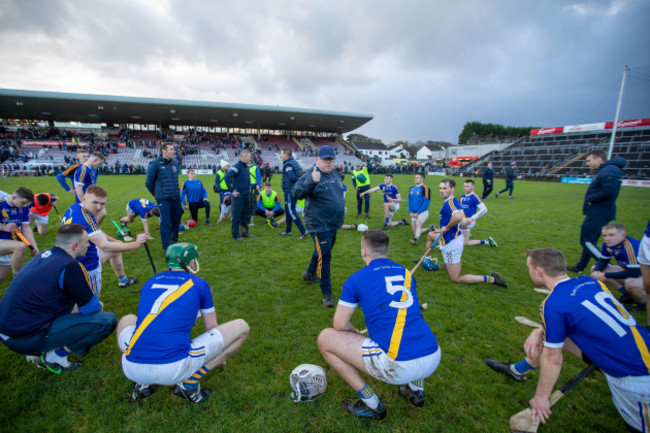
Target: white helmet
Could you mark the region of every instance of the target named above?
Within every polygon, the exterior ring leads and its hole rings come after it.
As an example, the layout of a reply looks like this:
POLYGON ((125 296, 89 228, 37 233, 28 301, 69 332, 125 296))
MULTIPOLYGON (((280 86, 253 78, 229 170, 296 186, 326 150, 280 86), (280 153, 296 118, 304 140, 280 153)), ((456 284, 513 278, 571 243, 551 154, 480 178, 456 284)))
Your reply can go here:
POLYGON ((357 230, 360 232, 364 232, 368 231, 369 228, 368 225, 364 224, 358 224, 357 226, 357 230))
POLYGON ((309 364, 301 364, 293 370, 290 376, 290 385, 294 392, 291 393, 291 399, 295 402, 313 401, 320 397, 326 390, 327 383, 325 371, 320 366, 309 364))

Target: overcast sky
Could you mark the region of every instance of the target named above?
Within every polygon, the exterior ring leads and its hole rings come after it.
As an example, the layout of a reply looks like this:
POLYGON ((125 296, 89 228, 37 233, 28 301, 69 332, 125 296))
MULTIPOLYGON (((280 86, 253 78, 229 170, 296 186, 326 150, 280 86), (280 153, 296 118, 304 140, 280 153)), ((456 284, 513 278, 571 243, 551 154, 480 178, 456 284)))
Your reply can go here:
POLYGON ((122 1, 0 0, 0 84, 1 88, 211 101, 346 111, 374 115, 373 120, 355 132, 388 142, 442 140, 455 143, 466 121, 479 121, 514 126, 558 126, 614 120, 624 64, 630 66, 621 119, 650 117, 650 0, 542 0, 441 0, 403 1, 365 0, 192 1, 136 0, 122 1))

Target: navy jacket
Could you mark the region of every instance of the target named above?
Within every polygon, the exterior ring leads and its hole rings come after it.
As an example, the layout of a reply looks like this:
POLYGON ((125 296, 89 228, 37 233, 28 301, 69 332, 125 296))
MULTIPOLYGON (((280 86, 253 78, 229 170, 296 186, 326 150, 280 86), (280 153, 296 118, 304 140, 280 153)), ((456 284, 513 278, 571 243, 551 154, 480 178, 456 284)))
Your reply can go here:
POLYGON ((622 170, 627 163, 626 159, 620 157, 616 157, 603 163, 599 168, 596 175, 588 187, 585 197, 583 207, 583 214, 589 216, 597 216, 612 220, 616 220, 616 199, 620 190, 622 178, 622 170))
POLYGON ((226 183, 229 192, 238 191, 241 196, 245 196, 250 195, 250 190, 251 186, 249 166, 240 160, 230 168, 224 179, 226 183))
POLYGON ((291 192, 296 182, 300 177, 302 173, 301 167, 298 163, 293 157, 289 157, 288 159, 283 162, 282 173, 282 178, 281 187, 284 193, 291 193, 291 192))
POLYGON ((511 183, 515 180, 517 176, 515 170, 511 168, 508 168, 506 172, 506 181, 507 183, 511 183))
POLYGON ((334 170, 328 174, 321 172, 321 178, 318 183, 314 182, 311 175, 313 167, 300 177, 296 183, 292 191, 292 196, 298 200, 305 199, 305 222, 307 229, 310 233, 316 233, 337 230, 343 224, 345 209, 345 203, 340 174, 334 170))
POLYGON ((483 177, 483 182, 487 182, 488 180, 493 181, 493 169, 489 168, 486 168, 483 172, 482 179, 483 177))
POLYGON ((178 180, 179 173, 177 160, 173 159, 169 161, 160 157, 150 163, 147 169, 147 175, 145 185, 151 194, 158 200, 180 199, 180 190, 178 180))

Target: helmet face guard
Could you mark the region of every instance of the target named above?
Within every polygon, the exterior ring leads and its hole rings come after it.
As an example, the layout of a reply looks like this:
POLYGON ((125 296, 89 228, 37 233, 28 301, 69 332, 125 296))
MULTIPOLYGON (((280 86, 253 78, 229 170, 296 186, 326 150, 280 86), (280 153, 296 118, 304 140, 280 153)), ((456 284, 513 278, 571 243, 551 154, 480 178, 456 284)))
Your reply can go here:
POLYGON ((290 376, 290 385, 294 392, 291 393, 291 398, 295 403, 299 402, 314 401, 323 395, 326 389, 327 383, 325 371, 321 367, 310 364, 301 364, 293 370, 290 376))
POLYGON ((429 256, 423 260, 422 265, 423 268, 430 271, 434 271, 439 269, 438 264, 438 259, 436 258, 432 258, 429 256))
POLYGON ((195 274, 199 271, 199 258, 200 254, 195 244, 182 242, 184 243, 171 244, 166 251, 166 262, 169 269, 183 270, 190 273, 195 274), (195 269, 193 269, 191 264, 193 260, 195 263, 195 269))

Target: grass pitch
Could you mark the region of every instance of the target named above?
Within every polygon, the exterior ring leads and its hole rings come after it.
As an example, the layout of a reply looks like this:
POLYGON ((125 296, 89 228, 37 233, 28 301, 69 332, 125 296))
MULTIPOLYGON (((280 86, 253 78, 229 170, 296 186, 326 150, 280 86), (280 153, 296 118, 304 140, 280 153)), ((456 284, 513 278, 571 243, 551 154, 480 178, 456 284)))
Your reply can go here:
MULTIPOLYGON (((441 366, 425 383, 427 401, 422 411, 411 408, 394 387, 372 379, 368 381, 387 407, 388 415, 383 424, 352 418, 339 407, 341 399, 357 396, 324 362, 315 344, 319 330, 331 326, 334 309, 322 308, 320 289, 302 280, 314 246, 309 238, 299 241, 297 228, 292 237, 281 237, 258 216, 250 232, 259 237, 236 243, 231 239, 229 223, 215 224, 218 218, 218 195, 208 192, 213 208, 212 227, 207 227, 202 216, 196 228, 182 234, 179 240, 197 243, 202 254, 200 275, 211 284, 219 322, 243 317, 251 326, 251 334, 243 349, 223 368, 212 371, 200 382, 215 393, 205 404, 197 406, 171 396, 171 387, 159 387, 154 398, 136 402, 130 401, 131 383, 123 376, 114 334, 80 360, 85 364, 77 371, 59 377, 25 362, 25 357, 0 347, 1 394, 0 431, 82 431, 105 432, 125 431, 322 432, 404 432, 427 431, 452 432, 508 432, 508 417, 526 407, 533 395, 539 373, 533 373, 527 382, 517 383, 490 370, 484 363, 485 357, 517 361, 523 356, 522 344, 530 329, 515 322, 513 316, 521 315, 536 319, 543 296, 533 291, 525 265, 525 249, 536 247, 556 247, 563 251, 572 265, 580 255, 579 236, 582 202, 586 186, 535 182, 516 182, 513 201, 504 196, 487 200, 488 213, 479 220, 472 233, 476 239, 495 238, 500 247, 475 246, 464 249, 463 272, 481 274, 499 271, 510 287, 504 290, 487 284, 461 285, 450 283, 444 270, 431 272, 419 268, 415 275, 420 300, 430 304, 424 315, 437 337, 442 350, 441 366), (328 390, 317 402, 294 404, 289 398, 289 372, 302 362, 324 366, 328 374, 328 390)), ((541 432, 611 432, 624 430, 623 423, 612 403, 604 376, 597 372, 585 380, 553 409, 553 415, 541 432)), ((120 289, 109 265, 104 266, 102 299, 106 309, 120 316, 136 312, 141 284, 154 274, 144 249, 123 254, 127 274, 141 281, 134 287, 120 289)), ((110 221, 123 215, 127 200, 139 197, 152 199, 144 185, 144 176, 101 176, 98 183, 108 190, 107 217, 101 228, 114 237, 116 231, 110 221)), ((645 188, 623 187, 618 200, 618 221, 625 225, 631 237, 641 238, 650 210, 650 196, 645 188)), ((335 299, 345 279, 362 266, 358 231, 340 231, 333 253, 332 278, 335 299)), ((51 192, 62 197, 58 208, 62 214, 73 201, 73 195, 64 193, 53 177, 43 178, 5 178, 0 181, 0 189, 9 192, 24 184, 36 193, 51 192)), ((412 236, 409 226, 390 228, 391 258, 410 269, 425 245, 414 247, 408 241, 412 236)), ((433 189, 429 223, 438 224, 438 214, 442 201, 437 193, 439 177, 428 177, 425 183, 433 189)), ((370 228, 383 227, 380 193, 371 195, 370 228)), ((394 177, 403 194, 403 206, 395 218, 407 218, 407 192, 413 181, 412 175, 394 177)), ((584 366, 568 355, 558 384, 564 383, 584 366)), ((366 221, 356 219, 356 199, 348 177, 347 224, 366 221)), ((149 242, 158 271, 165 269, 161 243, 158 239, 149 242)), ((36 240, 41 251, 54 245, 55 226, 36 240)), ((360 310, 353 319, 358 329, 366 328, 360 310)), ((209 191, 213 182, 212 176, 200 176, 209 191)), ((130 227, 134 234, 142 231, 138 218, 130 227)), ((152 235, 158 238, 158 223, 151 219, 152 235)), ((274 188, 280 193, 280 175, 273 176, 274 188)), ((372 175, 373 187, 383 182, 383 176, 372 175)), ((0 281, 0 294, 4 294, 10 280, 0 281)), ((462 179, 457 179, 456 197, 462 194, 462 179)), ((192 335, 204 332, 200 320, 192 335)), ((639 322, 645 321, 645 313, 634 313, 639 322)), ((57 215, 52 211, 50 222, 56 226, 57 215)), ((505 182, 497 179, 497 191, 505 182)))

